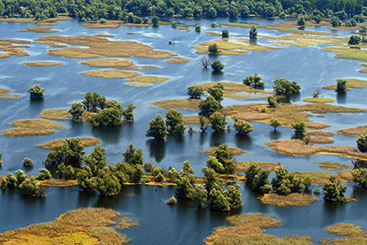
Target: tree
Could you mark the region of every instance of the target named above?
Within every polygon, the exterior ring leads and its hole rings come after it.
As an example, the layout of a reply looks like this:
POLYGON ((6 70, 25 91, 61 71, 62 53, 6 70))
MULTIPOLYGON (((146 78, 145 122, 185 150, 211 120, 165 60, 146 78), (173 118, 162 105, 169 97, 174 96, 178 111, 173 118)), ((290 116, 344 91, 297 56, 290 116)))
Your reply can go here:
POLYGON ((51 148, 46 159, 45 160, 46 165, 50 165, 54 164, 57 165, 63 163, 66 165, 80 166, 81 163, 83 159, 84 154, 85 154, 83 145, 81 143, 80 139, 76 138, 71 138, 73 139, 66 139, 62 145, 57 145, 51 148))
POLYGON ((230 211, 230 204, 228 200, 226 198, 224 194, 224 192, 219 186, 215 186, 209 193, 209 205, 210 209, 217 211, 230 211))
POLYGON ((312 184, 313 182, 311 177, 307 176, 307 177, 303 179, 303 183, 305 187, 306 190, 308 190, 308 189, 312 184))
POLYGON ((221 72, 224 67, 224 65, 218 60, 214 60, 216 61, 212 62, 211 66, 214 72, 221 72))
POLYGON ((86 110, 91 112, 95 112, 97 111, 97 107, 99 107, 102 109, 104 109, 106 98, 103 96, 102 96, 95 92, 94 93, 88 92, 85 96, 85 100, 82 101, 82 104, 85 106, 86 110))
POLYGON ((222 163, 219 162, 215 157, 209 156, 207 161, 206 163, 208 168, 211 168, 216 172, 220 174, 223 174, 225 172, 225 168, 223 167, 222 163))
POLYGON ((367 136, 365 135, 360 135, 356 141, 357 143, 357 147, 361 152, 366 153, 367 151, 367 136))
POLYGON ((199 118, 200 124, 200 128, 202 132, 205 132, 206 130, 206 122, 203 116, 200 116, 200 120, 199 118))
POLYGON ((30 94, 30 99, 33 100, 43 100, 44 98, 44 93, 45 89, 42 88, 40 84, 36 84, 34 85, 28 89, 28 91, 30 94))
POLYGON ((277 78, 274 82, 274 90, 277 95, 284 95, 286 96, 298 93, 301 89, 301 88, 295 81, 291 82, 283 78, 277 78))
POLYGON ((159 25, 159 17, 155 16, 153 16, 151 20, 151 21, 153 25, 153 27, 158 27, 159 25))
POLYGON ((148 173, 149 173, 153 174, 154 172, 154 164, 152 162, 148 161, 146 163, 145 161, 144 168, 143 166, 145 172, 148 173))
POLYGON ((75 119, 79 119, 82 115, 84 111, 83 106, 83 105, 84 104, 76 102, 78 103, 72 103, 71 109, 68 111, 72 116, 75 119))
POLYGON ((98 170, 103 168, 107 166, 107 160, 105 156, 105 149, 100 146, 96 145, 93 150, 90 154, 85 157, 85 162, 87 167, 88 165, 90 172, 91 170, 92 175, 96 176, 98 172, 98 170))
POLYGON ((298 134, 304 134, 306 129, 305 123, 302 121, 303 122, 293 123, 292 122, 292 126, 293 128, 295 133, 298 134))
POLYGON ((352 170, 353 181, 357 183, 362 187, 366 187, 367 183, 367 168, 359 168, 361 169, 356 169, 352 170))
POLYGON ((339 93, 345 93, 347 89, 347 82, 344 80, 337 80, 337 85, 336 92, 339 93))
POLYGON ((182 113, 174 109, 170 109, 166 114, 166 123, 168 130, 169 134, 176 136, 182 136, 184 135, 185 127, 183 121, 183 117, 182 113))
POLYGON ((256 40, 257 38, 257 28, 254 26, 253 26, 250 28, 249 35, 250 40, 256 40))
POLYGON ((337 201, 343 201, 344 199, 344 194, 346 191, 347 187, 345 186, 344 186, 338 182, 338 183, 335 182, 335 178, 332 177, 323 187, 324 197, 325 200, 328 201, 336 202, 337 201))
POLYGON ((133 121, 134 119, 134 115, 133 111, 136 107, 133 103, 129 103, 127 107, 127 108, 122 110, 122 114, 124 117, 126 121, 133 121))
POLYGON ((212 44, 210 44, 208 48, 208 52, 211 54, 215 55, 219 53, 219 51, 218 47, 216 43, 212 44))
POLYGON ((199 99, 202 97, 200 96, 204 94, 204 91, 202 87, 200 87, 202 86, 192 85, 187 88, 187 93, 190 97, 190 98, 195 99, 199 99))
POLYGON ((259 89, 264 90, 265 86, 265 82, 261 80, 263 79, 262 78, 256 74, 253 76, 248 76, 244 79, 243 80, 243 84, 248 85, 246 86, 251 86, 255 89, 259 89))
POLYGON ((227 186, 227 190, 223 192, 229 202, 230 206, 231 209, 240 208, 243 203, 243 201, 241 197, 240 186, 239 184, 235 184, 234 186, 230 185, 227 186))
POLYGON ((215 86, 209 88, 208 91, 209 95, 214 96, 212 97, 220 103, 223 99, 223 85, 219 83, 217 85, 213 85, 215 86))
POLYGON ((305 19, 304 15, 300 14, 301 15, 298 15, 297 21, 297 25, 302 26, 306 25, 305 24, 305 19))
POLYGON ((213 129, 216 131, 222 131, 227 123, 226 119, 225 121, 225 116, 222 116, 224 115, 220 113, 216 113, 211 116, 210 116, 209 120, 211 124, 213 129))
POLYGON ((207 198, 208 194, 207 192, 202 185, 198 185, 195 189, 194 193, 193 194, 193 201, 197 203, 199 209, 204 207, 206 202, 207 202, 207 198))
POLYGON ((100 195, 102 196, 106 196, 110 197, 118 195, 121 191, 121 187, 122 187, 117 177, 110 172, 109 168, 105 167, 106 168, 100 169, 98 174, 99 176, 97 179, 97 189, 100 195))
POLYGON ((246 179, 246 183, 252 184, 254 179, 256 175, 258 175, 261 170, 258 165, 259 164, 253 163, 251 163, 249 167, 246 169, 245 173, 246 179))
POLYGON ((28 178, 28 177, 24 172, 23 170, 18 169, 18 171, 17 169, 15 173, 15 177, 17 180, 17 185, 19 186, 22 182, 28 178))
POLYGON ((341 23, 340 19, 336 16, 332 18, 331 21, 332 27, 337 27, 341 26, 342 22, 341 23))
POLYGON ((275 129, 273 130, 276 131, 276 128, 280 126, 281 126, 281 125, 280 121, 276 118, 272 118, 270 121, 271 126, 275 129))
POLYGON ((249 123, 243 120, 237 120, 234 125, 234 127, 236 130, 238 135, 245 136, 252 132, 254 127, 249 123))
POLYGON ((194 197, 193 196, 195 189, 193 185, 190 181, 190 178, 186 175, 180 175, 177 181, 177 187, 175 190, 175 192, 179 199, 190 200, 194 197))
POLYGON ((268 193, 272 189, 270 185, 270 183, 268 179, 269 173, 269 171, 265 170, 261 170, 256 176, 255 174, 252 184, 252 188, 255 192, 264 193, 268 193))
POLYGON ((359 45, 361 41, 361 37, 357 35, 352 35, 349 40, 348 43, 350 45, 359 45))
POLYGON ((222 38, 228 38, 229 36, 229 31, 227 30, 223 30, 222 33, 222 38))
POLYGON ((200 110, 199 115, 205 116, 209 116, 219 109, 221 107, 219 102, 216 100, 215 100, 213 96, 209 95, 210 96, 207 96, 205 100, 200 102, 199 107, 200 110))
POLYGON ((69 164, 66 168, 63 163, 57 166, 57 174, 59 175, 60 179, 67 179, 65 180, 73 179, 75 174, 75 172, 74 168, 70 165, 69 164))
POLYGON ((124 158, 124 162, 131 164, 137 165, 135 164, 143 165, 144 162, 142 149, 140 148, 136 150, 136 149, 133 144, 129 144, 129 148, 124 152, 123 151, 122 155, 124 158))
POLYGON ((114 127, 118 125, 121 121, 121 111, 117 109, 113 108, 105 108, 105 109, 98 111, 97 114, 93 115, 89 121, 89 122, 92 126, 96 128, 101 127, 114 127))
POLYGON ((269 106, 273 108, 276 107, 277 103, 276 99, 272 96, 269 96, 267 99, 269 106))
POLYGON ((30 196, 34 196, 35 197, 40 195, 40 192, 38 190, 38 186, 37 188, 36 181, 33 179, 27 178, 26 180, 19 185, 19 190, 22 195, 30 196))
POLYGON ((156 119, 153 119, 149 122, 150 126, 146 133, 147 138, 148 137, 152 137, 156 140, 160 140, 165 138, 166 135, 168 135, 168 133, 166 125, 163 119, 159 113, 156 117, 156 119))
POLYGON ((27 158, 24 158, 23 162, 23 166, 26 168, 33 167, 34 163, 32 159, 25 157, 27 158))
POLYGON ((197 32, 201 32, 201 28, 200 24, 196 24, 195 27, 195 31, 197 32))
POLYGON ((46 169, 45 168, 43 169, 39 169, 39 174, 37 178, 38 180, 42 180, 51 179, 52 177, 51 173, 46 169))

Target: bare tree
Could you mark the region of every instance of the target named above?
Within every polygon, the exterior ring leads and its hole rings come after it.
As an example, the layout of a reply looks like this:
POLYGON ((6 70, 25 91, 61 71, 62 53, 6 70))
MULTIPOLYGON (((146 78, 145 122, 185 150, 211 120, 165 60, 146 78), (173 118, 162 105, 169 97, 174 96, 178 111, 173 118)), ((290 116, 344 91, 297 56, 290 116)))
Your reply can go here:
POLYGON ((208 57, 203 57, 201 60, 203 68, 207 69, 210 64, 210 61, 208 57))
POLYGON ((319 98, 321 95, 322 94, 320 88, 318 88, 313 94, 313 98, 319 98))

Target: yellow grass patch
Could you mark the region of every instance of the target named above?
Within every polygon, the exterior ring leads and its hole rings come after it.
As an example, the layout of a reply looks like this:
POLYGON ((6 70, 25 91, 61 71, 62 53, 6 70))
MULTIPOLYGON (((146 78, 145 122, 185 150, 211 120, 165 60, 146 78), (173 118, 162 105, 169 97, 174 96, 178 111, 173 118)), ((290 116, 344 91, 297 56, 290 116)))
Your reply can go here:
POLYGON ((98 21, 85 23, 80 26, 82 26, 88 28, 116 28, 120 27, 123 23, 122 21, 110 20, 105 24, 103 24, 98 21))
MULTIPOLYGON (((232 156, 243 155, 241 154, 245 154, 248 153, 244 151, 240 148, 228 146, 229 150, 230 151, 232 156)), ((215 153, 218 148, 219 147, 214 147, 209 149, 208 150, 202 151, 204 154, 212 155, 215 155, 215 153)))
POLYGON ((138 77, 134 77, 126 80, 127 81, 144 82, 149 83, 156 83, 163 82, 169 80, 169 78, 167 77, 150 76, 149 76, 142 76, 138 77))
POLYGON ((329 144, 334 143, 334 139, 330 137, 320 136, 307 136, 307 139, 309 143, 324 144, 329 144))
POLYGON ((13 91, 7 89, 1 88, 0 89, 0 99, 14 99, 19 98, 22 96, 15 94, 10 93, 13 91))
POLYGON ((0 22, 6 22, 21 23, 36 23, 34 22, 36 21, 31 18, 0 18, 0 22))
POLYGON ((26 32, 43 33, 51 33, 60 32, 57 30, 55 30, 51 27, 47 27, 41 26, 43 27, 37 26, 39 27, 28 27, 24 29, 26 30, 22 30, 18 32, 26 32))
POLYGON ((147 45, 133 41, 110 41, 104 37, 98 36, 46 36, 38 39, 38 41, 44 41, 74 45, 86 46, 88 48, 69 48, 53 50, 49 50, 49 55, 54 55, 73 58, 95 58, 104 56, 111 57, 131 57, 164 58, 168 58, 178 56, 166 51, 158 51, 147 45))
POLYGON ((13 39, 0 39, 0 50, 1 50, 7 53, 0 54, 0 58, 5 58, 13 56, 29 56, 29 54, 25 51, 22 49, 29 46, 20 46, 16 44, 21 44, 30 43, 30 41, 13 39))
POLYGON ((181 57, 175 57, 175 58, 164 61, 167 63, 185 63, 191 60, 192 59, 181 57))
POLYGON ((315 162, 314 164, 320 167, 321 168, 331 170, 341 170, 350 169, 351 167, 351 166, 347 164, 342 164, 337 162, 333 162, 326 161, 322 162, 315 162))
POLYGON ((165 100, 153 102, 152 104, 158 107, 166 109, 183 109, 198 110, 200 102, 204 100, 198 99, 173 99, 171 100, 165 100))
POLYGON ((151 86, 154 84, 143 82, 129 82, 125 83, 125 85, 137 87, 146 87, 151 86))
POLYGON ((236 172, 245 172, 252 164, 256 164, 260 169, 267 170, 271 172, 275 172, 275 169, 278 167, 284 166, 280 163, 267 162, 251 161, 243 161, 245 162, 238 161, 240 162, 235 162, 235 163, 234 167, 236 172))
MULTIPOLYGON (((73 139, 79 139, 84 147, 92 146, 93 145, 100 144, 101 142, 99 139, 91 137, 76 137, 73 139)), ((67 139, 56 139, 58 140, 54 140, 41 145, 37 145, 37 147, 46 148, 51 148, 58 145, 62 145, 65 141, 67 139)))
POLYGON ((330 131, 318 130, 314 131, 310 131, 305 133, 309 136, 319 136, 330 137, 334 135, 334 133, 330 131))
POLYGON ((367 68, 359 70, 359 72, 363 73, 367 73, 367 68))
POLYGON ((359 152, 356 148, 352 147, 344 146, 318 146, 307 144, 304 141, 296 139, 292 139, 288 140, 280 140, 271 142, 266 144, 271 147, 275 151, 279 153, 290 155, 301 156, 310 156, 318 154, 330 154, 341 155, 349 157, 357 158, 362 160, 367 159, 367 154, 359 152))
POLYGON ((263 194, 265 195, 259 198, 263 204, 270 204, 281 207, 300 206, 307 206, 311 203, 314 202, 319 201, 319 199, 308 194, 294 193, 292 193, 288 195, 281 195, 274 193, 270 193, 272 194, 263 194))
POLYGON ((68 187, 78 185, 78 181, 77 180, 73 180, 55 179, 46 179, 48 180, 37 181, 37 185, 43 186, 47 186, 64 187, 68 187))
POLYGON ((281 221, 277 220, 272 216, 258 213, 248 213, 246 214, 234 215, 227 218, 227 221, 232 225, 228 227, 220 227, 216 228, 212 235, 206 238, 204 241, 207 244, 274 244, 278 244, 291 245, 296 244, 300 245, 307 244, 307 245, 312 244, 312 238, 308 236, 292 236, 280 237, 268 234, 267 234, 263 228, 275 227, 279 227, 281 225, 281 221))
MULTIPOLYGON (((183 118, 182 118, 185 125, 200 125, 200 117, 196 115, 192 115, 188 116, 183 116, 183 118)), ((206 120, 206 125, 211 125, 208 118, 204 118, 205 122, 206 120)))
POLYGON ((61 62, 44 61, 36 61, 34 62, 27 62, 23 63, 24 65, 31 66, 59 66, 65 64, 61 62))
POLYGON ((367 126, 357 126, 357 127, 341 129, 337 131, 339 134, 343 134, 351 136, 355 136, 366 135, 367 133, 367 126))
POLYGON ((62 129, 66 128, 62 125, 52 121, 37 119, 30 119, 26 120, 18 120, 11 123, 11 125, 18 127, 16 128, 8 129, 3 131, 3 135, 5 136, 9 136, 13 137, 16 136, 37 135, 43 135, 50 134, 55 132, 55 131, 51 129, 62 129))
POLYGON ((128 71, 116 70, 92 70, 94 71, 82 72, 83 75, 93 76, 91 77, 95 77, 110 78, 108 79, 115 78, 128 78, 137 76, 141 75, 141 73, 128 71))
POLYGON ((335 102, 335 100, 327 98, 307 98, 303 99, 304 102, 317 103, 331 103, 335 102))
POLYGON ((53 21, 40 21, 35 25, 44 26, 55 26, 60 24, 60 23, 53 21))
POLYGON ((69 120, 70 118, 70 114, 68 111, 68 109, 49 109, 47 110, 43 110, 39 116, 37 117, 39 117, 52 120, 69 120))
MULTIPOLYGON (((352 88, 363 88, 367 87, 367 80, 353 79, 348 78, 346 79, 337 79, 337 81, 340 80, 345 80, 346 82, 347 90, 350 90, 352 88)), ((323 89, 332 90, 336 90, 337 87, 335 83, 334 85, 330 85, 322 87, 323 89)))
POLYGON ((108 58, 106 59, 102 59, 90 60, 81 62, 82 64, 87 65, 93 67, 111 67, 122 68, 129 67, 134 65, 134 62, 130 60, 124 60, 118 59, 108 58))
POLYGON ((0 243, 5 244, 107 244, 127 244, 129 241, 126 236, 118 234, 115 229, 125 224, 119 224, 123 222, 121 214, 111 209, 99 208, 80 208, 62 215, 54 221, 33 225, 20 229, 5 232, 0 235, 0 243), (114 228, 110 226, 116 226, 114 228))

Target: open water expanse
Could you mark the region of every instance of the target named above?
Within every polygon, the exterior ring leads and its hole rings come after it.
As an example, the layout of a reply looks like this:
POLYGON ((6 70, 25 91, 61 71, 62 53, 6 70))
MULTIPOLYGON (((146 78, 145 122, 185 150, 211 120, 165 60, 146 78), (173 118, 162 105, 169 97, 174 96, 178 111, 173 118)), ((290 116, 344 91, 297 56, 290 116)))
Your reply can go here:
MULTIPOLYGON (((207 157, 202 151, 222 143, 241 148, 250 153, 235 157, 238 161, 261 161, 280 162, 291 171, 334 171, 322 170, 313 162, 327 161, 351 164, 351 158, 341 156, 320 154, 310 157, 297 157, 276 153, 262 143, 277 139, 290 139, 293 135, 291 128, 279 127, 275 133, 267 123, 251 122, 255 130, 247 137, 237 137, 234 129, 215 134, 210 128, 205 134, 198 133, 188 134, 180 139, 169 137, 161 144, 144 137, 150 121, 159 113, 164 116, 167 110, 155 107, 151 103, 158 100, 178 98, 187 98, 186 87, 195 83, 219 81, 241 82, 244 77, 257 73, 265 80, 267 90, 272 90, 273 81, 279 77, 298 82, 302 88, 300 95, 292 99, 292 103, 303 104, 302 99, 310 97, 317 88, 335 83, 337 78, 354 78, 365 79, 367 75, 357 72, 362 68, 360 61, 334 58, 335 53, 323 51, 319 46, 312 48, 290 47, 264 52, 249 51, 247 56, 229 56, 221 55, 210 59, 219 59, 225 66, 222 75, 213 74, 210 70, 202 69, 201 58, 191 46, 206 41, 214 40, 219 37, 206 35, 204 31, 211 31, 210 25, 212 20, 189 21, 178 20, 188 25, 201 24, 201 33, 195 32, 192 26, 190 32, 174 29, 169 25, 162 25, 158 28, 146 27, 120 27, 116 29, 91 29, 83 27, 79 21, 60 21, 60 25, 54 26, 60 33, 45 33, 17 32, 35 24, 0 22, 0 38, 26 39, 32 41, 46 35, 80 35, 113 34, 112 40, 134 40, 151 46, 155 49, 169 51, 191 59, 188 63, 176 64, 165 63, 165 59, 131 58, 137 65, 157 65, 161 69, 151 70, 139 70, 146 75, 160 75, 170 77, 168 81, 154 84, 150 87, 134 87, 125 85, 124 79, 108 79, 85 76, 81 72, 98 69, 81 64, 85 59, 67 58, 46 55, 49 49, 55 49, 43 44, 31 43, 29 48, 25 49, 31 56, 0 59, 0 87, 12 90, 23 98, 0 100, 0 131, 12 128, 10 123, 19 119, 34 119, 45 109, 69 108, 71 103, 83 100, 86 92, 91 91, 122 102, 124 106, 131 102, 135 104, 135 121, 115 128, 95 129, 86 123, 77 123, 70 120, 57 122, 64 125, 67 129, 57 129, 56 133, 44 136, 0 137, 0 149, 6 161, 1 164, 0 175, 5 175, 22 167, 24 157, 31 157, 36 164, 27 174, 37 175, 49 150, 35 146, 55 139, 71 137, 95 137, 101 140, 109 163, 114 163, 123 159, 121 155, 131 143, 144 151, 144 161, 151 161, 156 165, 167 169, 171 166, 180 169, 185 160, 189 160, 196 174, 202 176, 201 169, 205 164, 207 157), (27 91, 34 84, 40 84, 45 90, 45 100, 41 102, 30 102, 27 91), (50 67, 26 67, 23 62, 44 60, 61 61, 65 65, 50 67), (168 40, 174 40, 176 45, 169 45, 168 40), (127 35, 131 31, 136 35, 127 35)), ((357 224, 366 227, 367 223, 367 190, 355 188, 353 183, 348 183, 347 196, 355 197, 357 202, 333 204, 321 200, 306 207, 283 208, 262 204, 251 190, 242 185, 241 191, 244 203, 241 208, 229 213, 218 213, 207 209, 199 210, 191 202, 180 202, 172 207, 164 204, 174 193, 174 187, 134 186, 124 187, 123 193, 115 198, 104 198, 79 192, 78 187, 47 187, 47 198, 26 198, 11 190, 0 191, 0 233, 36 223, 49 221, 68 211, 81 207, 109 207, 139 220, 140 226, 122 232, 132 239, 132 244, 200 244, 216 226, 228 225, 225 219, 228 215, 251 212, 271 214, 284 222, 280 228, 267 229, 269 233, 282 236, 291 234, 310 235, 316 243, 319 238, 335 236, 324 231, 323 227, 341 222, 357 224)), ((338 129, 365 125, 366 113, 346 114, 327 114, 322 117, 311 117, 311 120, 325 122, 331 126, 326 129, 334 132, 338 129)), ((332 90, 322 90, 323 97, 335 99, 337 104, 349 107, 367 108, 366 99, 366 89, 353 89, 341 98, 332 90)), ((334 145, 355 146, 356 137, 335 134, 334 145)), ((249 29, 222 26, 213 31, 228 30, 239 37, 247 37, 249 29)), ((222 103, 224 107, 233 104, 264 103, 265 100, 226 99, 222 103)), ((258 29, 259 34, 282 35, 274 30, 258 29)), ((280 20, 262 21, 246 20, 263 24, 275 23, 280 20)), ((198 111, 180 110, 185 115, 196 115, 198 111)), ((326 27, 313 27, 306 30, 329 31, 326 27)), ((269 40, 260 38, 257 43, 268 44, 269 40)), ((351 35, 348 31, 337 31, 342 35, 351 35)), ((229 21, 225 19, 215 19, 216 23, 229 21)), ((90 153, 93 147, 88 147, 85 152, 90 153)), ((314 184, 311 189, 323 187, 314 184)), ((193 126, 197 131, 199 126, 193 126)))

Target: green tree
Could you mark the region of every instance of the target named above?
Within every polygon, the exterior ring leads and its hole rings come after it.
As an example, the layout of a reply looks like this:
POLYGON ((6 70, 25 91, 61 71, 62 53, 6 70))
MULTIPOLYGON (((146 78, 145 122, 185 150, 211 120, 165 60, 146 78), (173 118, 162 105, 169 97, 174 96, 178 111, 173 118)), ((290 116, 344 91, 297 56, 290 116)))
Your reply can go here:
POLYGON ((193 195, 195 191, 195 189, 193 185, 190 181, 190 179, 189 177, 185 175, 180 175, 177 181, 177 187, 175 190, 175 192, 179 199, 190 200, 193 198, 193 195))
POLYGON ((133 110, 137 107, 132 103, 129 103, 126 109, 123 109, 122 114, 124 116, 125 120, 130 121, 134 120, 134 114, 133 110))
POLYGON ((25 180, 29 177, 24 173, 24 171, 19 169, 17 171, 16 169, 15 176, 16 180, 17 178, 17 182, 18 186, 25 180))
POLYGON ((166 123, 168 130, 169 134, 177 136, 181 136, 184 134, 185 128, 184 124, 183 123, 183 117, 182 113, 174 109, 170 109, 166 114, 166 123), (182 127, 183 125, 183 129, 182 127))
POLYGON ((356 141, 357 143, 357 147, 360 151, 364 153, 367 152, 367 136, 365 135, 360 135, 356 141))
POLYGON ((75 119, 79 119, 82 115, 84 111, 83 106, 83 105, 84 104, 76 102, 78 103, 72 103, 71 109, 68 111, 72 116, 75 119))
POLYGON ((187 88, 187 94, 191 97, 189 98, 196 99, 200 99, 201 95, 205 94, 204 93, 204 91, 202 87, 196 85, 192 85, 187 88))
POLYGON ((336 92, 341 93, 345 93, 347 89, 347 82, 344 80, 337 80, 337 85, 336 92))
POLYGON ((293 123, 292 122, 292 126, 293 128, 295 133, 298 134, 304 134, 306 130, 306 127, 304 122, 302 121, 303 122, 293 123))
POLYGON ((222 131, 225 127, 226 124, 227 126, 227 122, 224 115, 220 113, 216 113, 211 116, 210 116, 209 120, 211 124, 213 129, 216 131, 222 131))
POLYGON ((246 86, 251 86, 255 89, 259 89, 264 90, 265 88, 265 83, 266 82, 262 81, 262 78, 256 74, 253 76, 248 76, 244 79, 243 80, 243 84, 248 85, 246 86))
POLYGON ((215 157, 209 156, 207 161, 206 163, 208 168, 212 168, 215 172, 222 174, 225 172, 225 168, 223 167, 222 163, 219 162, 215 157))
POLYGON ((206 202, 207 202, 207 198, 208 194, 207 192, 202 185, 198 185, 195 189, 194 193, 193 194, 193 201, 197 203, 199 209, 204 207, 206 202))
POLYGON ((145 172, 148 173, 149 173, 153 174, 154 172, 153 173, 154 169, 154 164, 152 162, 148 161, 146 163, 145 161, 144 168, 143 166, 145 172))
POLYGON ((223 30, 222 33, 222 38, 228 38, 229 36, 229 31, 227 30, 223 30))
POLYGON ((254 127, 249 123, 243 120, 237 120, 234 125, 234 127, 236 130, 238 135, 246 136, 247 135, 251 132, 252 132, 254 127))
POLYGON ((197 32, 201 32, 201 28, 200 24, 196 24, 195 27, 195 31, 197 32))
POLYGON ((353 181, 357 183, 362 187, 366 187, 367 185, 367 169, 365 168, 358 168, 360 169, 356 169, 352 170, 353 181))
POLYGON ((277 103, 276 99, 272 96, 269 96, 267 99, 269 106, 273 108, 276 107, 277 103))
POLYGON ((213 96, 209 95, 210 96, 207 96, 205 100, 200 102, 199 107, 200 110, 199 115, 205 116, 209 116, 219 109, 220 108, 220 104, 213 96))
POLYGON ((98 111, 97 110, 97 107, 99 107, 102 109, 104 109, 105 101, 106 103, 106 98, 103 96, 102 96, 95 92, 94 93, 88 92, 85 96, 85 100, 82 101, 82 103, 85 107, 87 111, 94 112, 98 111))
POLYGON ((256 192, 263 193, 267 193, 272 189, 270 185, 270 183, 268 179, 269 173, 269 171, 265 170, 261 170, 256 176, 255 174, 252 184, 252 189, 256 192))
POLYGON ((240 186, 239 184, 233 185, 235 186, 229 185, 227 186, 227 190, 224 191, 224 194, 230 205, 230 208, 233 209, 241 207, 241 206, 243 203, 243 201, 241 197, 240 186))
POLYGON ((63 163, 66 165, 79 166, 80 166, 81 163, 83 159, 84 154, 85 154, 83 145, 82 144, 79 138, 73 138, 71 139, 66 139, 64 143, 61 145, 57 145, 51 148, 50 152, 49 152, 47 157, 45 160, 46 165, 57 165, 63 163))
POLYGON ((122 155, 124 158, 124 162, 131 164, 136 164, 143 165, 144 161, 143 156, 143 152, 141 148, 140 148, 136 150, 136 149, 133 144, 129 144, 129 148, 124 152, 123 151, 122 155))
POLYGON ((98 170, 103 168, 107 166, 107 160, 105 156, 105 149, 100 146, 96 145, 93 150, 90 154, 85 157, 85 162, 92 174, 92 176, 96 176, 98 172, 98 170))
POLYGON ((97 179, 97 189, 100 195, 102 196, 106 196, 110 197, 118 195, 121 191, 121 185, 117 177, 111 173, 109 169, 106 167, 102 169, 98 172, 99 177, 97 179))
POLYGON ((156 117, 156 119, 153 119, 149 122, 150 126, 146 133, 147 138, 148 137, 152 137, 156 140, 160 140, 165 138, 166 135, 168 135, 168 133, 166 125, 163 119, 159 113, 156 117))
POLYGON ((301 88, 295 81, 291 82, 283 78, 277 78, 274 82, 274 90, 277 95, 284 95, 286 96, 298 93, 301 89, 301 88))
POLYGON ((297 21, 297 25, 302 26, 306 25, 305 24, 305 19, 304 15, 300 14, 301 15, 298 15, 297 21))
POLYGON ((51 174, 48 170, 44 168, 45 169, 39 169, 39 174, 37 178, 39 180, 43 180, 50 179, 52 178, 51 174))
POLYGON ((166 200, 166 204, 171 205, 173 205, 177 203, 177 201, 175 197, 173 195, 167 202, 166 200))
POLYGON ((332 18, 331 21, 332 27, 337 27, 341 26, 342 22, 341 23, 340 19, 336 16, 332 18))
POLYGON ((121 121, 121 111, 117 110, 119 109, 111 108, 105 108, 105 109, 98 111, 97 114, 93 115, 89 121, 92 126, 96 128, 101 127, 114 127, 118 125, 121 121))
POLYGON ((18 185, 18 181, 16 177, 11 173, 8 173, 6 178, 7 182, 7 187, 10 188, 16 188, 18 185))
POLYGON ((36 84, 34 85, 28 89, 28 91, 30 94, 30 99, 33 100, 43 100, 44 98, 44 93, 45 89, 42 88, 40 84, 36 84))
POLYGON ((219 53, 219 51, 218 47, 216 43, 212 44, 211 43, 208 47, 208 52, 211 54, 215 55, 219 53))
POLYGON ((225 198, 224 191, 217 185, 213 187, 209 193, 209 196, 208 201, 210 209, 217 211, 223 211, 227 212, 230 211, 230 204, 226 197, 225 198))
POLYGON ((346 191, 347 187, 342 185, 342 184, 335 182, 335 178, 330 178, 330 180, 323 186, 324 198, 326 201, 330 201, 334 202, 339 201, 343 201, 344 199, 344 194, 346 191))
POLYGON ((202 132, 205 132, 206 130, 206 122, 203 116, 200 116, 199 120, 200 122, 200 128, 202 132))
POLYGON ((191 164, 189 161, 185 161, 182 167, 182 171, 186 174, 194 174, 194 170, 192 169, 191 164))
POLYGON ((212 62, 211 66, 214 72, 221 72, 224 67, 224 65, 218 60, 214 60, 216 61, 212 62))
POLYGON ((159 17, 155 16, 153 16, 151 20, 151 21, 153 25, 153 27, 158 27, 159 25, 159 17))
POLYGON ((32 167, 33 167, 34 163, 32 159, 25 157, 27 158, 24 158, 23 162, 23 166, 27 168, 32 167))
POLYGON ((277 127, 281 126, 281 125, 280 121, 276 118, 272 118, 270 121, 270 125, 274 128, 274 131, 276 131, 277 127))
POLYGON ((307 191, 309 187, 313 185, 312 184, 313 182, 311 177, 307 176, 307 177, 303 179, 303 183, 305 187, 305 188, 307 191))
POLYGON ((253 163, 251 163, 249 167, 246 169, 245 173, 246 179, 246 183, 252 184, 255 177, 255 176, 259 174, 261 170, 258 165, 259 164, 253 163))
POLYGON ((257 28, 254 26, 253 26, 250 28, 249 35, 250 40, 256 40, 257 38, 257 28))
POLYGON ((40 193, 36 184, 36 181, 33 179, 27 178, 26 180, 22 182, 19 186, 19 190, 22 195, 30 196, 34 196, 35 197, 40 195, 40 193))
POLYGON ((214 85, 214 86, 209 88, 208 91, 209 94, 216 100, 220 103, 223 99, 223 88, 222 88, 219 86, 214 85))
POLYGON ((348 43, 350 45, 359 45, 361 41, 361 37, 357 35, 352 35, 349 40, 348 43))

